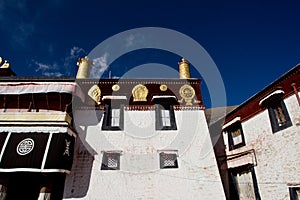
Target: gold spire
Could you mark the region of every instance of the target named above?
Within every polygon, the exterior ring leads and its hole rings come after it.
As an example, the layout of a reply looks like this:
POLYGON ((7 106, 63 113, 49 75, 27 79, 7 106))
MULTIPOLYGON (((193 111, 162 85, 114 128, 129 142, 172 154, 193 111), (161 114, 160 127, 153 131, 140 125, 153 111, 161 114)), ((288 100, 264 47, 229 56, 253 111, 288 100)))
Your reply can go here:
POLYGON ((2 61, 3 61, 1 57, 0 58, 0 66, 1 64, 0 68, 9 68, 10 66, 10 65, 6 59, 2 65, 1 66, 2 61))
POLYGON ((189 63, 185 58, 182 58, 182 61, 178 63, 179 67, 180 80, 181 79, 186 79, 190 78, 190 74, 189 63))
POLYGON ((92 65, 93 65, 93 62, 86 56, 83 58, 79 58, 77 63, 78 69, 77 73, 76 78, 81 79, 85 78, 89 78, 90 73, 92 65))

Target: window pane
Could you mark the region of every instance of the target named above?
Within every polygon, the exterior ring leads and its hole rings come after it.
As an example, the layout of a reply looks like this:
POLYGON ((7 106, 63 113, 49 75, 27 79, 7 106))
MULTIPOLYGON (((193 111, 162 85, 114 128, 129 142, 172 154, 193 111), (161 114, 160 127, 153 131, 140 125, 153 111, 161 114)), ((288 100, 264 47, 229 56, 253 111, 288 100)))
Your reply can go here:
POLYGON ((171 126, 170 115, 169 110, 161 110, 162 124, 164 126, 171 126))
POLYGON ((120 113, 120 109, 113 109, 111 110, 112 116, 113 117, 118 117, 119 119, 120 113))
POLYGON ((242 143, 242 140, 241 129, 237 129, 234 131, 232 131, 233 145, 236 145, 242 143))
POLYGON ((120 124, 120 109, 112 109, 111 112, 111 126, 114 127, 118 127, 120 124))
POLYGON ((117 168, 118 164, 118 162, 115 158, 109 157, 107 162, 108 164, 106 165, 110 168, 117 168))
POLYGON ((120 153, 104 153, 103 156, 101 168, 101 170, 119 170, 120 168, 120 153))
POLYGON ((178 168, 177 158, 177 154, 175 153, 160 153, 160 166, 161 164, 160 168, 178 168))
POLYGON ((237 174, 236 179, 238 186, 238 188, 240 200, 243 200, 256 199, 255 196, 254 188, 251 171, 246 171, 248 172, 243 172, 239 174, 237 174))
POLYGON ((283 126, 286 122, 286 119, 282 108, 279 104, 278 107, 277 106, 274 110, 277 121, 279 126, 283 126))

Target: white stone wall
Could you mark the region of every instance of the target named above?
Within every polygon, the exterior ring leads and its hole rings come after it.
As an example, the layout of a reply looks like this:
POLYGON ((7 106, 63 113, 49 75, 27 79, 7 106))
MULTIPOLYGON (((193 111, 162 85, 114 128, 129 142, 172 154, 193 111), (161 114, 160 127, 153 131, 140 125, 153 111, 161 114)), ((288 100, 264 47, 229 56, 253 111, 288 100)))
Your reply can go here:
POLYGON ((278 132, 272 133, 271 125, 269 119, 268 110, 265 110, 250 119, 246 121, 242 122, 242 126, 244 134, 246 146, 230 151, 228 149, 227 134, 224 134, 226 137, 225 141, 227 145, 227 154, 230 155, 249 150, 254 148, 256 157, 257 165, 254 169, 256 174, 260 195, 262 199, 289 199, 288 184, 300 183, 300 114, 300 108, 294 94, 284 100, 292 122, 292 126, 278 132))
MULTIPOLYGON (((103 112, 99 111, 76 111, 75 115, 75 119, 78 131, 84 147, 95 157, 91 167, 83 165, 84 160, 80 155, 80 151, 76 150, 78 160, 74 161, 72 173, 67 176, 64 199, 93 199, 97 200, 108 199, 157 199, 161 200, 168 199, 225 199, 221 182, 203 110, 195 110, 191 111, 175 111, 176 121, 178 130, 170 131, 155 131, 155 111, 124 111, 124 131, 101 131, 101 127, 103 116, 103 112), (101 170, 102 151, 116 150, 121 151, 120 170, 101 170), (178 150, 178 162, 179 168, 167 169, 160 169, 159 162, 159 151, 164 150, 178 150), (87 177, 89 184, 85 183, 86 191, 82 189, 78 180, 83 177, 87 177), (77 188, 82 191, 80 194, 76 193, 77 188), (81 173, 79 165, 83 166, 81 173)), ((78 148, 83 148, 79 142, 78 148)))

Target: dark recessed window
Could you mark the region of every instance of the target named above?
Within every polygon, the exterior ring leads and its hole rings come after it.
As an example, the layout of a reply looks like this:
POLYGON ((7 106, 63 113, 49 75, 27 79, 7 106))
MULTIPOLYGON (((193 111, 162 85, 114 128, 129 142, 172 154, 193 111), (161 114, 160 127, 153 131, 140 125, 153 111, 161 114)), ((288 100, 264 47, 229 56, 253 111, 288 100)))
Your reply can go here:
POLYGON ((230 169, 230 179, 231 195, 230 193, 231 199, 251 199, 260 200, 261 198, 259 192, 257 181, 253 165, 246 165, 239 167, 230 169))
POLYGON ((236 122, 227 128, 228 138, 229 150, 232 150, 240 147, 245 146, 245 141, 243 132, 242 127, 240 122, 236 122))
POLYGON ((120 153, 114 152, 112 153, 108 152, 104 152, 103 155, 102 161, 101 170, 119 170, 120 168, 120 153))
POLYGON ((102 130, 123 130, 124 118, 123 107, 120 105, 113 105, 115 106, 110 105, 106 105, 105 110, 103 122, 102 126, 102 130))
POLYGON ((277 132, 291 126, 292 124, 288 113, 285 105, 282 99, 280 98, 273 98, 272 101, 269 101, 267 107, 268 105, 268 110, 272 128, 273 133, 277 132))
POLYGON ((300 200, 300 187, 291 187, 289 188, 290 198, 292 200, 300 200))
POLYGON ((174 112, 173 105, 165 105, 157 104, 156 107, 156 130, 177 130, 176 122, 175 120, 175 116, 174 112))
POLYGON ((161 169, 170 168, 178 168, 177 154, 176 152, 172 153, 171 152, 165 153, 167 152, 161 152, 160 154, 159 152, 160 160, 160 167, 161 169))

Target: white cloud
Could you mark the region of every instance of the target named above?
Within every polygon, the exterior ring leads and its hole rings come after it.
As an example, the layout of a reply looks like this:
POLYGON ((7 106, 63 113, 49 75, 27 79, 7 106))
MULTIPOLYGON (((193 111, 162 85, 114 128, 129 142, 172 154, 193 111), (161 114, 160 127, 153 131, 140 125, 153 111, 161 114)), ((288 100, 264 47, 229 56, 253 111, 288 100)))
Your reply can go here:
POLYGON ((93 59, 93 62, 96 69, 97 67, 97 71, 100 73, 104 72, 107 69, 108 65, 108 59, 109 55, 108 53, 104 53, 102 56, 97 58, 93 59))
POLYGON ((63 65, 66 72, 66 75, 71 75, 71 73, 74 69, 74 65, 76 68, 76 63, 78 59, 85 56, 86 52, 83 48, 75 46, 73 46, 70 50, 68 55, 64 58, 64 62, 63 65))
POLYGON ((97 58, 93 59, 93 67, 91 73, 90 73, 92 78, 97 78, 101 77, 103 73, 108 67, 108 63, 109 53, 105 52, 107 53, 105 53, 101 56, 97 58))
MULTIPOLYGON (((73 46, 68 52, 68 53, 65 58, 58 63, 57 62, 51 63, 44 63, 33 60, 32 61, 33 63, 36 67, 35 71, 39 73, 44 76, 53 76, 57 77, 64 76, 70 76, 72 71, 73 72, 75 68, 76 70, 76 62, 78 58, 83 57, 83 53, 84 55, 86 53, 84 49, 79 47, 73 46)), ((52 51, 54 46, 50 45, 48 51, 52 51)))
POLYGON ((59 73, 59 68, 58 64, 54 63, 55 64, 47 64, 35 61, 33 61, 34 63, 37 67, 35 70, 35 71, 40 73, 44 76, 56 76, 56 77, 64 75, 60 72, 59 73))
POLYGON ((74 48, 73 46, 70 50, 70 56, 71 58, 75 58, 79 56, 79 54, 84 53, 85 53, 85 50, 82 48, 74 46, 74 48))
POLYGON ((45 64, 41 63, 35 61, 34 63, 38 66, 35 70, 36 72, 49 70, 50 68, 50 66, 45 64))
POLYGON ((63 76, 63 74, 59 72, 46 72, 42 74, 45 76, 51 77, 49 76, 55 77, 59 77, 63 76))

